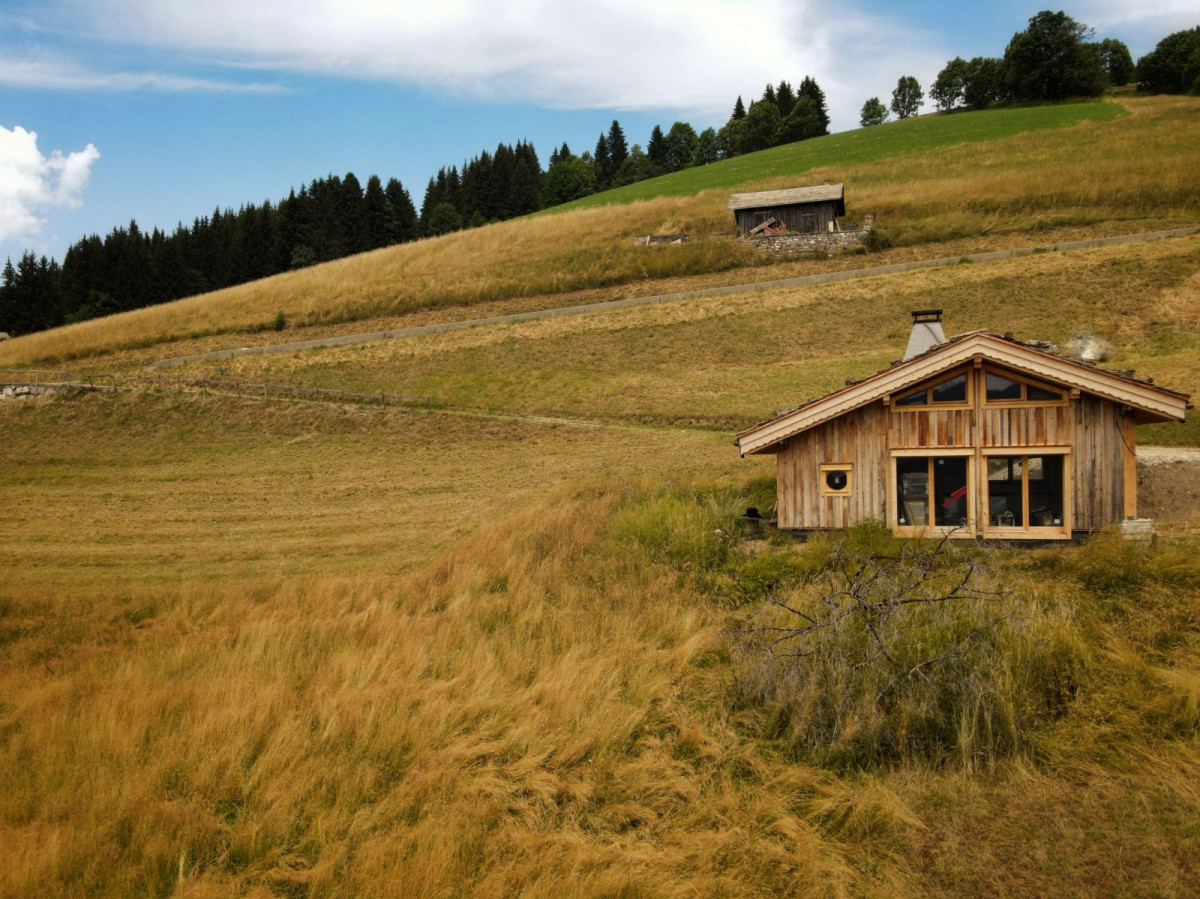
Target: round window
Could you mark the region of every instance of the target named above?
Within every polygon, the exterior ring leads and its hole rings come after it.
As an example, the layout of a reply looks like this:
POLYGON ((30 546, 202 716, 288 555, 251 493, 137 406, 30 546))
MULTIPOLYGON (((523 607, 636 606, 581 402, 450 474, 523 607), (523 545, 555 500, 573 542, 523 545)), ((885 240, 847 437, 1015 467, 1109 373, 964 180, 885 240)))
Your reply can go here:
POLYGON ((833 470, 827 472, 825 476, 825 482, 827 487, 832 491, 840 491, 846 489, 848 482, 848 476, 846 471, 840 470, 833 470))

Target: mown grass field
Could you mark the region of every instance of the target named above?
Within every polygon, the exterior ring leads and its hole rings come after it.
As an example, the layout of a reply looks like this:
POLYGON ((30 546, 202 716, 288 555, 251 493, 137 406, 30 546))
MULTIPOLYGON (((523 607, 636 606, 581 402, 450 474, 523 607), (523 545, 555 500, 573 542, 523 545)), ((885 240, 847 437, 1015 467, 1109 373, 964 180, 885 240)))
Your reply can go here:
MULTIPOLYGON (((1062 344, 1083 333, 1099 337, 1110 347, 1112 368, 1133 368, 1179 390, 1200 394, 1200 236, 1135 246, 1038 255, 995 263, 964 265, 812 287, 705 298, 603 313, 274 356, 247 356, 183 367, 180 371, 254 382, 274 377, 298 385, 427 394, 437 407, 736 431, 842 384, 847 375, 861 377, 885 367, 904 352, 911 308, 944 308, 947 334, 983 328, 1062 344)), ((1193 422, 1150 429, 1157 443, 1197 443, 1193 422)))
MULTIPOLYGON (((1200 390, 1200 236, 938 269, 802 289, 765 291, 381 343, 187 366, 181 373, 432 395, 431 410, 141 393, 0 402, 0 708, 0 896, 609 896, 1195 896, 1200 874, 1200 544, 1192 531, 1143 547, 1100 536, 1084 547, 970 547, 954 564, 971 564, 1000 606, 954 603, 894 621, 898 651, 962 648, 896 689, 879 661, 848 671, 827 645, 807 666, 774 668, 744 637, 755 627, 789 621, 777 603, 812 612, 844 574, 833 541, 750 540, 736 516, 774 501, 772 459, 738 459, 731 432, 899 357, 913 308, 944 307, 948 334, 981 327, 1062 343, 1084 332, 1109 344, 1109 362, 1194 394, 1200 390)), ((850 264, 846 259, 763 267, 705 240, 681 256, 635 254, 627 236, 684 222, 726 227, 720 192, 540 217, 353 259, 170 307, 0 345, 0 365, 72 356, 104 371, 126 371, 180 351, 395 322, 484 314, 850 264), (293 323, 283 335, 241 332, 283 309, 293 323)), ((950 117, 919 147, 914 127, 904 153, 845 161, 902 243, 885 260, 1196 220, 1196 104, 1182 98, 1109 105, 1009 111, 1016 117, 1060 116, 1054 126, 1012 138, 1015 119, 950 117)), ((1195 421, 1143 430, 1141 440, 1200 445, 1195 421)), ((844 550, 894 555, 905 550, 868 528, 852 534, 844 550)))
POLYGON ((0 410, 7 450, 3 488, 7 508, 41 508, 42 516, 5 517, 6 579, 0 590, 0 832, 6 847, 0 894, 16 896, 678 895, 1023 895, 1120 893, 1187 896, 1200 870, 1197 728, 1200 723, 1200 579, 1194 541, 1164 543, 1151 552, 1102 540, 1085 548, 982 552, 983 561, 1015 596, 1013 609, 1056 649, 1001 657, 1056 701, 1046 708, 997 682, 998 703, 1014 703, 1017 748, 959 756, 953 741, 884 763, 832 768, 794 745, 786 706, 752 700, 737 688, 743 672, 727 632, 765 587, 821 548, 763 547, 729 537, 734 515, 771 494, 765 465, 743 462, 710 434, 597 429, 346 411, 209 399, 82 397, 0 410), (469 450, 434 454, 426 428, 469 450))

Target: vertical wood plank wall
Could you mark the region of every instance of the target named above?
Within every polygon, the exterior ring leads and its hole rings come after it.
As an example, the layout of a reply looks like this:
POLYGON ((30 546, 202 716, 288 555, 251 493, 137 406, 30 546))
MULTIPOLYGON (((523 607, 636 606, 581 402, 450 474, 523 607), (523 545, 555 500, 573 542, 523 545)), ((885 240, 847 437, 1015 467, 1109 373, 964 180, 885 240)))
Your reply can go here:
POLYGON ((777 455, 778 522, 780 528, 843 528, 867 518, 885 519, 888 450, 887 443, 888 414, 880 401, 826 423, 792 439, 777 455), (854 468, 849 496, 822 496, 820 488, 820 465, 832 463, 850 463, 854 468))
POLYGON ((1073 477, 1076 530, 1092 530, 1121 520, 1124 512, 1124 476, 1122 432, 1123 422, 1118 405, 1085 394, 1074 402, 1075 426, 1075 446, 1073 454, 1073 477))
POLYGON ((935 409, 923 409, 914 411, 898 410, 893 407, 891 415, 894 440, 892 448, 924 448, 945 447, 964 448, 973 446, 973 410, 969 408, 943 410, 935 409))
POLYGON ((775 208, 743 209, 736 212, 739 236, 745 235, 761 221, 760 214, 766 214, 775 218, 778 224, 785 224, 788 231, 806 233, 829 231, 829 224, 837 219, 835 204, 831 202, 820 203, 786 206, 775 208))
MULTIPOLYGON (((980 408, 978 417, 972 408, 901 410, 876 402, 790 439, 777 455, 778 520, 780 528, 807 529, 844 528, 869 517, 886 521, 891 450, 953 448, 1070 446, 1071 485, 1074 530, 1094 530, 1121 520, 1127 512, 1126 491, 1133 475, 1132 455, 1122 442, 1123 429, 1132 432, 1116 403, 1085 395, 1067 404, 980 408), (849 462, 853 467, 851 493, 847 496, 822 496, 820 465, 849 462)), ((981 480, 986 469, 978 465, 981 480)))
POLYGON ((983 426, 983 447, 1016 446, 1061 446, 1070 444, 1070 408, 1066 405, 1011 407, 985 407, 982 412, 983 426))

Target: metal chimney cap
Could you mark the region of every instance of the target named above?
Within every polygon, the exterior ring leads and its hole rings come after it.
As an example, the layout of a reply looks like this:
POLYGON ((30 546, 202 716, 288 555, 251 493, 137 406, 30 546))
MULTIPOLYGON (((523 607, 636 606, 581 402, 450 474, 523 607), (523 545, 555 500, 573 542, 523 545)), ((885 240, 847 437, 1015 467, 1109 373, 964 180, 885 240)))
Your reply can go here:
POLYGON ((913 323, 904 357, 904 362, 925 352, 946 341, 941 322, 941 309, 934 310, 916 310, 912 312, 913 323))

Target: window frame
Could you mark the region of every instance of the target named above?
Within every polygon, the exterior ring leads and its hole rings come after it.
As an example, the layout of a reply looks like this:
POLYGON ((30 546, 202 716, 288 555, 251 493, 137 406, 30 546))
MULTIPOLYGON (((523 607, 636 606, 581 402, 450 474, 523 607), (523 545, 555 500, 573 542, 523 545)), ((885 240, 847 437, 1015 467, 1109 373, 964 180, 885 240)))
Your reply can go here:
POLYGON ((1062 460, 1062 525, 1037 526, 1030 524, 1023 526, 1004 526, 992 525, 990 513, 982 520, 984 537, 1046 539, 1070 539, 1073 526, 1073 514, 1072 453, 1070 446, 1008 446, 983 448, 981 455, 983 459, 982 474, 979 484, 981 495, 979 499, 990 507, 990 491, 987 473, 987 460, 993 457, 1020 458, 1022 462, 1021 488, 1022 494, 1022 507, 1028 520, 1030 512, 1029 504, 1030 480, 1028 458, 1043 456, 1060 456, 1062 460))
POLYGON ((891 408, 899 412, 914 412, 934 410, 961 409, 971 408, 974 389, 974 370, 969 366, 963 366, 948 372, 944 372, 920 385, 906 390, 901 394, 891 397, 889 401, 891 408), (964 399, 960 401, 950 401, 934 402, 932 389, 960 376, 965 377, 964 399), (923 392, 926 398, 924 403, 904 405, 902 401, 923 392))
POLYGON ((982 387, 980 391, 981 399, 984 406, 994 408, 1038 406, 1066 406, 1070 399, 1070 389, 1042 382, 1030 377, 991 366, 984 366, 981 373, 982 387), (1021 397, 1016 399, 990 399, 987 394, 987 374, 992 374, 1021 385, 1021 397), (1028 399, 1028 391, 1031 386, 1058 394, 1059 399, 1028 399))
MULTIPOLYGON (((976 451, 970 448, 919 448, 891 450, 888 459, 888 495, 885 508, 892 533, 902 537, 949 536, 956 538, 975 538, 977 514, 977 489, 972 488, 976 483, 978 467, 976 451), (929 483, 931 495, 936 492, 935 463, 937 458, 963 458, 967 459, 966 482, 967 516, 965 525, 948 526, 932 524, 923 525, 899 524, 897 460, 903 458, 927 458, 930 470, 929 483)), ((929 517, 934 519, 931 500, 929 517)))
POLYGON ((823 463, 818 466, 819 490, 821 496, 842 497, 847 497, 853 494, 854 480, 853 463, 849 462, 839 463, 823 463), (839 490, 835 490, 828 485, 826 479, 828 473, 834 471, 844 471, 848 479, 845 487, 839 490))

